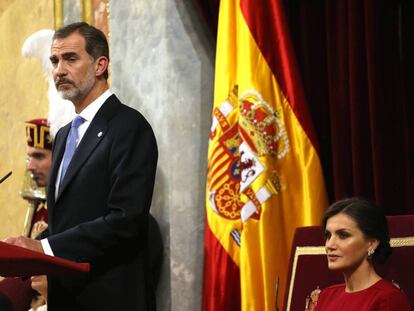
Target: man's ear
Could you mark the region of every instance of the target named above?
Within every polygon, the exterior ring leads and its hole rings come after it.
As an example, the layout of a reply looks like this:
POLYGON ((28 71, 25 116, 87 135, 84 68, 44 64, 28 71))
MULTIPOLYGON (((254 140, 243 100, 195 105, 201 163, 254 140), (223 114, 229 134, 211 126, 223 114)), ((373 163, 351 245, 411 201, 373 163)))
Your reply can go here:
POLYGON ((95 75, 98 77, 102 75, 107 70, 109 61, 108 60, 105 56, 100 56, 95 62, 95 75))

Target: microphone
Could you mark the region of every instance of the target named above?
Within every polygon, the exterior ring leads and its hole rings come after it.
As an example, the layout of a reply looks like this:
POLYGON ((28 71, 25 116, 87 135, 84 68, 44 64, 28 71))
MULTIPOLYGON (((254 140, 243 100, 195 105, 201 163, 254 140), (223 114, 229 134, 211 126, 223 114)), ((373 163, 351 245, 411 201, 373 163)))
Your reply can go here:
POLYGON ((5 176, 0 179, 0 184, 5 181, 8 177, 12 175, 12 171, 10 171, 10 172, 5 175, 5 176))

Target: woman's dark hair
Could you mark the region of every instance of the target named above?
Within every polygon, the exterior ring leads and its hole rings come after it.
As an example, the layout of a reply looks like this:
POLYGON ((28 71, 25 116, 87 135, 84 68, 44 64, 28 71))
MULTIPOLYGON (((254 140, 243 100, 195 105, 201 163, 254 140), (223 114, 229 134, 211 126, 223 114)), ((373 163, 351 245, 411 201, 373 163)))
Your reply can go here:
MULTIPOLYGON (((107 39, 102 31, 84 22, 77 22, 64 26, 60 28, 54 33, 53 40, 65 38, 76 32, 83 36, 85 40, 86 44, 85 48, 88 54, 95 60, 101 56, 105 56, 109 60, 109 49, 107 39)), ((108 69, 103 73, 106 80, 108 77, 108 69)))
POLYGON ((389 256, 392 252, 389 241, 390 241, 388 229, 388 224, 383 210, 373 202, 359 198, 349 198, 342 200, 336 202, 329 207, 324 216, 322 223, 323 228, 326 229, 328 219, 340 213, 345 214, 353 219, 356 223, 358 227, 364 234, 365 238, 378 240, 379 244, 372 258, 375 263, 383 263, 389 256))

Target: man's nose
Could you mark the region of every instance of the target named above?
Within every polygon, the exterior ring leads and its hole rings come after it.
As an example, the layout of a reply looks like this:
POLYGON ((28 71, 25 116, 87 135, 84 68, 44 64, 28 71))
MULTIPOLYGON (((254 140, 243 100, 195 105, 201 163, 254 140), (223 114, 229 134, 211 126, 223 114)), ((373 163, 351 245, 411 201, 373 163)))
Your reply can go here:
POLYGON ((27 170, 31 171, 32 172, 35 168, 35 161, 34 163, 33 159, 29 158, 27 161, 27 170))
POLYGON ((57 63, 55 68, 54 69, 54 73, 55 75, 60 77, 61 76, 65 76, 67 73, 66 67, 64 63, 64 62, 61 61, 57 63))

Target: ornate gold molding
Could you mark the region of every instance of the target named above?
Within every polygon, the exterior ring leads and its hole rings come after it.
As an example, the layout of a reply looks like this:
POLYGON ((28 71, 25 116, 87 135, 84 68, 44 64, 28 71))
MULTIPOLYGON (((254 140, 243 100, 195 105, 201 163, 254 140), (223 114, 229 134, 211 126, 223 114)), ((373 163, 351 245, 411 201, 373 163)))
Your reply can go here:
POLYGON ((403 237, 401 238, 392 238, 390 241, 391 248, 392 247, 401 247, 410 246, 414 246, 414 237, 403 237))
POLYGON ((94 12, 93 1, 91 0, 81 0, 81 15, 82 21, 83 21, 91 25, 94 25, 94 12))
POLYGON ((54 28, 55 30, 63 26, 63 0, 54 0, 54 28))

